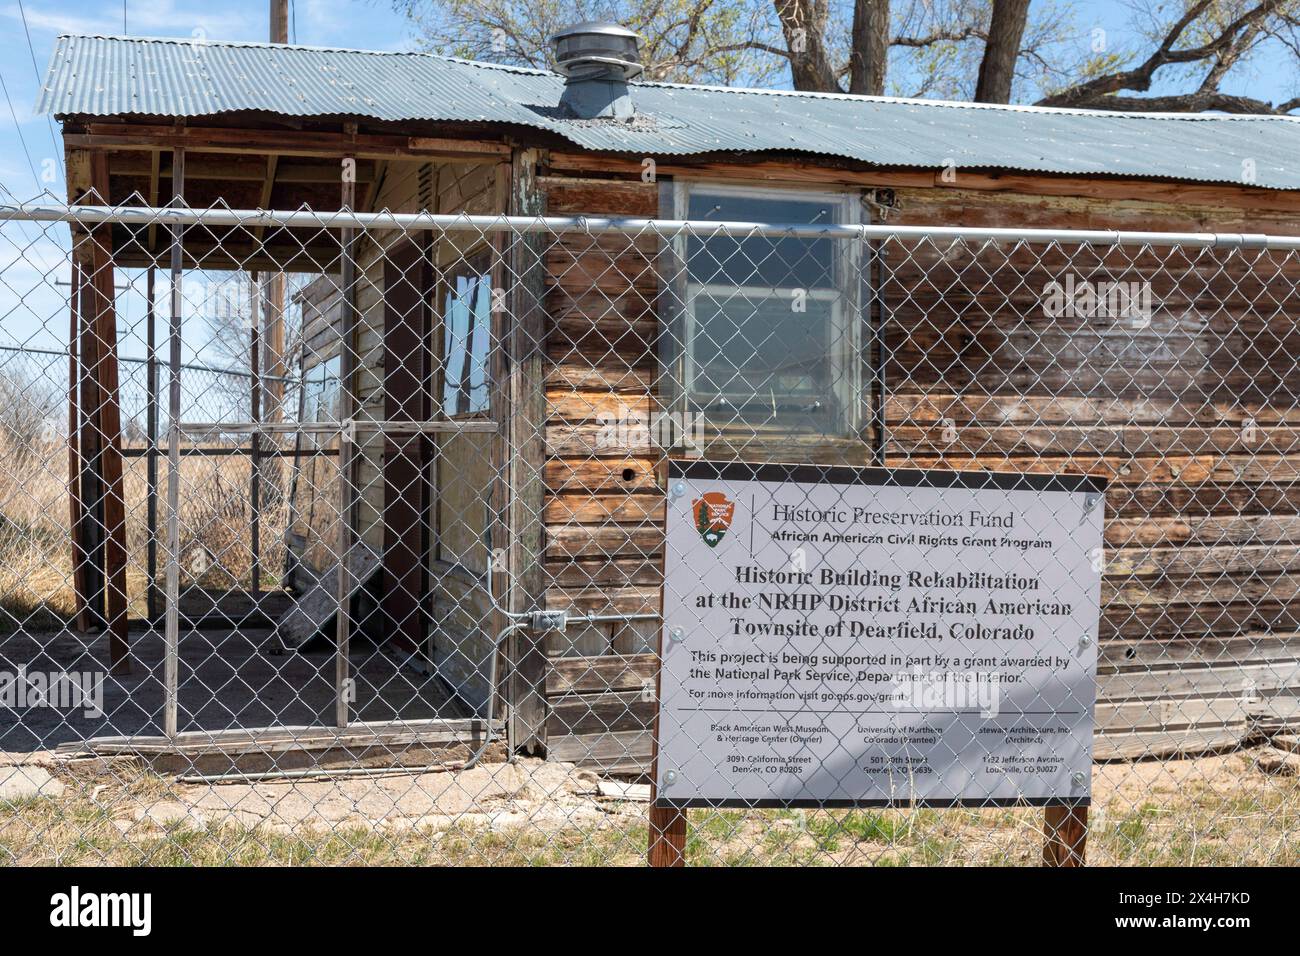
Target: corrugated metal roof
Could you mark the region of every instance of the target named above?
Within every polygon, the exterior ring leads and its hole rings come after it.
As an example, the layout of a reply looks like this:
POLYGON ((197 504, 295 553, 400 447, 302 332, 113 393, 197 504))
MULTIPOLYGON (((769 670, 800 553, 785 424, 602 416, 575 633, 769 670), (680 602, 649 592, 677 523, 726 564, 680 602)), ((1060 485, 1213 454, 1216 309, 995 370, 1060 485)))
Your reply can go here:
POLYGON ((515 124, 556 133, 584 149, 662 156, 714 152, 801 151, 887 166, 981 168, 1081 174, 1108 174, 1246 184, 1279 189, 1300 189, 1300 118, 1169 114, 1126 114, 652 83, 632 83, 636 121, 565 119, 558 110, 564 79, 552 73, 414 53, 374 52, 264 44, 62 35, 56 43, 38 109, 56 114, 102 116, 130 114, 195 117, 249 109, 297 117, 342 115, 392 121, 453 121, 515 124))

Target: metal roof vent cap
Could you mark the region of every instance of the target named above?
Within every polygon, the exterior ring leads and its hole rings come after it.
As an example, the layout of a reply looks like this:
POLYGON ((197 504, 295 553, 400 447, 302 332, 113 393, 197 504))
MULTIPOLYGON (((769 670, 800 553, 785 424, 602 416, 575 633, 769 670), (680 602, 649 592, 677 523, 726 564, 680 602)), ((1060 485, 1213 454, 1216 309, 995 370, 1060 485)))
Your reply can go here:
POLYGON ((567 78, 560 104, 573 116, 584 119, 606 118, 631 119, 634 111, 627 83, 642 73, 637 34, 614 23, 591 21, 568 27, 552 37, 557 70, 567 78))

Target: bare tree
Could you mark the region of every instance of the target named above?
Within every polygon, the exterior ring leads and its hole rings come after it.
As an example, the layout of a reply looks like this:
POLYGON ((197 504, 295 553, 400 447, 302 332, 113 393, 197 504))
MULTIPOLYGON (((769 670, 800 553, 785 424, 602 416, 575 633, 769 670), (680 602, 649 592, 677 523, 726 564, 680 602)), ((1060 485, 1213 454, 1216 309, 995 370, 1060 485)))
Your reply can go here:
POLYGON ((1210 110, 1238 113, 1286 113, 1300 106, 1300 96, 1275 105, 1260 99, 1222 92, 1223 83, 1233 69, 1246 63, 1260 44, 1269 38, 1279 40, 1294 54, 1300 51, 1296 42, 1297 3, 1284 0, 1260 0, 1254 3, 1197 0, 1182 5, 1180 14, 1160 16, 1163 7, 1150 11, 1156 48, 1133 66, 1120 65, 1069 85, 1039 100, 1040 105, 1131 111, 1171 111, 1186 112, 1210 110), (1156 82, 1158 72, 1172 67, 1198 68, 1204 72, 1193 90, 1157 96, 1120 95, 1128 91, 1145 94, 1156 82))
POLYGON ((1010 103, 1016 64, 1020 57, 1022 41, 1027 23, 1030 0, 993 0, 990 22, 980 65, 975 95, 976 102, 1010 103))
POLYGON ((801 91, 938 97, 1002 103, 1029 100, 1043 105, 1105 109, 1284 113, 1300 108, 1300 96, 1276 104, 1230 91, 1231 85, 1267 48, 1300 64, 1300 0, 1131 0, 1130 50, 1088 38, 1077 22, 1088 13, 1062 0, 756 0, 395 0, 414 20, 426 46, 443 52, 541 67, 550 66, 549 36, 560 27, 582 19, 613 19, 640 32, 649 79, 791 86, 801 91))
POLYGON ((642 55, 647 78, 668 81, 767 84, 784 64, 785 47, 776 36, 768 37, 764 16, 768 8, 754 0, 738 3, 704 0, 529 0, 394 0, 412 22, 423 45, 434 52, 543 69, 553 65, 549 38, 564 27, 583 20, 614 20, 638 32, 642 39, 642 55))
POLYGON ((830 10, 825 0, 774 0, 776 12, 786 44, 786 54, 794 87, 798 90, 821 92, 840 91, 840 85, 827 48, 827 31, 830 10))
POLYGON ((890 33, 890 0, 855 0, 852 30, 848 92, 856 94, 869 95, 880 95, 884 94, 890 33))

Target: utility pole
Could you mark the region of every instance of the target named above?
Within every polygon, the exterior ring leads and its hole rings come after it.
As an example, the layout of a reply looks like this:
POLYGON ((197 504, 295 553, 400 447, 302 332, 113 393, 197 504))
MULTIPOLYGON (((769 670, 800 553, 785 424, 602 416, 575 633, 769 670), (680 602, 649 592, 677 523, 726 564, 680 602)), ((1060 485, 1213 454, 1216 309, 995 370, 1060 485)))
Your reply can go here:
POLYGON ((277 44, 288 44, 288 0, 270 0, 270 42, 277 44))
MULTIPOLYGON (((265 331, 262 344, 264 383, 265 420, 276 423, 281 419, 285 392, 285 323, 284 319, 286 280, 284 272, 275 272, 266 282, 266 306, 264 312, 265 331)), ((289 0, 270 0, 270 43, 288 44, 289 0)), ((274 166, 269 166, 268 175, 274 176, 274 166)))
MULTIPOLYGON (((254 298, 252 316, 256 325, 252 330, 250 356, 254 383, 251 395, 253 421, 274 424, 282 420, 286 387, 285 320, 286 276, 282 271, 266 274, 252 273, 251 291, 254 298)), ((252 438, 253 452, 250 489, 254 518, 252 541, 254 580, 251 585, 255 600, 260 591, 260 543, 259 512, 262 508, 275 509, 282 505, 282 470, 279 456, 272 456, 269 462, 263 462, 260 434, 255 433, 252 438)), ((269 39, 272 44, 288 44, 289 0, 269 0, 269 39)), ((274 207, 273 188, 279 156, 267 156, 265 202, 268 207, 274 207)))

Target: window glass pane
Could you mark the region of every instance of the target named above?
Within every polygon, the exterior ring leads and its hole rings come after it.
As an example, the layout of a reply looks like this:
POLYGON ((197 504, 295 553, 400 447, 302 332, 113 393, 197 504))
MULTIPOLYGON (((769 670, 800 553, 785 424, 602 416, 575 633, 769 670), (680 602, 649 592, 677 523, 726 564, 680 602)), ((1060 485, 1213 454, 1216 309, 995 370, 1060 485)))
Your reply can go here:
POLYGON ((470 367, 468 381, 469 403, 468 412, 484 411, 488 406, 488 383, 487 366, 489 350, 491 311, 491 286, 487 277, 480 277, 477 283, 477 293, 474 298, 473 315, 473 328, 470 344, 470 367))
MULTIPOLYGON (((701 238, 693 236, 687 239, 689 278, 696 283, 779 288, 834 289, 836 279, 834 240, 762 237, 723 237, 701 238)), ((733 221, 807 224, 837 224, 841 218, 839 204, 829 199, 809 200, 776 196, 739 196, 692 189, 688 204, 688 218, 694 220, 733 221)))
POLYGON ((833 302, 826 299, 806 299, 804 312, 795 312, 791 298, 783 296, 752 297, 739 294, 710 294, 700 291, 693 296, 693 317, 691 397, 703 407, 718 407, 724 399, 727 405, 779 414, 814 411, 818 402, 823 410, 831 405, 834 390, 832 356, 833 302))
POLYGON ((341 361, 339 355, 306 369, 304 376, 304 420, 310 422, 337 421, 339 396, 341 361))
POLYGON ((489 384, 487 368, 490 349, 491 283, 488 275, 460 275, 451 279, 444 310, 444 387, 443 398, 444 414, 451 415, 479 412, 488 409, 489 384))

